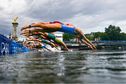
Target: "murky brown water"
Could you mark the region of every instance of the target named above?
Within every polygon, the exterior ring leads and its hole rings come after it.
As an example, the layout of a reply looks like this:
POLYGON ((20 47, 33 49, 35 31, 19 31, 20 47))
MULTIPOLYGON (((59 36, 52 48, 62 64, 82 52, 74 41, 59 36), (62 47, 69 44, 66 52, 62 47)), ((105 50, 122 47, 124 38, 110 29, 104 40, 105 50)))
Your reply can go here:
POLYGON ((59 83, 63 84, 70 83, 93 84, 103 84, 101 83, 108 84, 126 84, 126 51, 98 51, 94 52, 90 51, 75 51, 73 52, 54 52, 56 53, 48 52, 34 52, 19 54, 8 56, 1 56, 0 59, 0 83, 7 83, 11 84, 22 83, 47 83, 59 84, 59 83))

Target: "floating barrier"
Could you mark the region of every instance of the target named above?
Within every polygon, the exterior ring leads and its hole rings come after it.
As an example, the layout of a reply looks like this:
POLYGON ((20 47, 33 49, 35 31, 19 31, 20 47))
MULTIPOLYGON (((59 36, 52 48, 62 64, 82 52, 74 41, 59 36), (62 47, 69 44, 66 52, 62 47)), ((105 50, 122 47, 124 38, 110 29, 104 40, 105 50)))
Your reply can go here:
POLYGON ((14 54, 25 52, 31 51, 29 49, 25 47, 21 44, 13 40, 11 40, 4 36, 0 34, 0 55, 14 54))

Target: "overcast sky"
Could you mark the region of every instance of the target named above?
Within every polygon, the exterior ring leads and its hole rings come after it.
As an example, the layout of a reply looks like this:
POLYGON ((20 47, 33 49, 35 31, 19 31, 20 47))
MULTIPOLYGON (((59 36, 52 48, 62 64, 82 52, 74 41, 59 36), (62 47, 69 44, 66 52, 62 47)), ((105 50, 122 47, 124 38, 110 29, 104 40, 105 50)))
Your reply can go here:
POLYGON ((11 22, 13 17, 16 16, 20 17, 19 18, 18 21, 19 23, 18 32, 22 26, 30 23, 44 21, 51 21, 58 20, 62 22, 68 22, 73 24, 78 27, 79 27, 86 33, 88 33, 100 31, 100 32, 104 31, 105 27, 108 27, 110 24, 115 25, 121 27, 122 31, 122 32, 126 32, 126 0, 0 0, 0 33, 4 34, 8 34, 11 32, 12 26, 11 22))

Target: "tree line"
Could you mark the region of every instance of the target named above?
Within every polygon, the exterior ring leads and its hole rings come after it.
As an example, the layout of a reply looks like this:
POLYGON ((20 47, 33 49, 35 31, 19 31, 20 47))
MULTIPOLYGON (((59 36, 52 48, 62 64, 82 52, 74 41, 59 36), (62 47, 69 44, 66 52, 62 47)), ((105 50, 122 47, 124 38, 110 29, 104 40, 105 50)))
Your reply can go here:
MULTIPOLYGON (((126 40, 126 33, 122 32, 121 28, 117 26, 112 25, 108 25, 110 26, 106 27, 104 32, 93 32, 89 34, 85 34, 88 39, 93 40, 106 40, 109 41, 107 40, 112 41, 119 41, 126 40)), ((69 40, 73 39, 77 37, 74 35, 72 35, 64 33, 63 38, 64 41, 71 41, 69 40)))

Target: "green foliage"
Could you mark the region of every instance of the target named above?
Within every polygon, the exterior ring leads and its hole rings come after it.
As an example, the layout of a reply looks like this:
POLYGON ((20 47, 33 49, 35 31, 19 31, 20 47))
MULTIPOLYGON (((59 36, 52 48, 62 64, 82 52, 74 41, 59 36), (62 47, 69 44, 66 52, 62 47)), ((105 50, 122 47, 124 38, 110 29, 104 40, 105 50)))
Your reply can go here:
POLYGON ((70 41, 70 40, 75 38, 75 35, 64 33, 63 36, 63 40, 66 41, 70 41))
POLYGON ((86 34, 85 36, 90 40, 94 40, 94 36, 91 34, 86 34))
POLYGON ((126 40, 126 33, 121 33, 121 31, 120 27, 112 26, 114 25, 109 25, 108 28, 105 28, 105 32, 97 32, 89 34, 88 37, 92 37, 92 40, 97 40, 95 39, 104 40, 126 40))
POLYGON ((126 33, 121 33, 120 36, 120 40, 126 40, 126 33))
POLYGON ((120 34, 121 30, 120 27, 116 27, 116 26, 111 25, 107 28, 105 28, 105 33, 106 33, 108 38, 105 40, 121 40, 120 36, 121 38, 121 32, 120 34))
POLYGON ((101 40, 105 38, 106 34, 102 32, 96 32, 95 34, 94 32, 94 37, 93 41, 94 40, 97 38, 99 38, 101 40))

